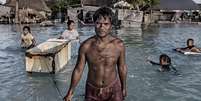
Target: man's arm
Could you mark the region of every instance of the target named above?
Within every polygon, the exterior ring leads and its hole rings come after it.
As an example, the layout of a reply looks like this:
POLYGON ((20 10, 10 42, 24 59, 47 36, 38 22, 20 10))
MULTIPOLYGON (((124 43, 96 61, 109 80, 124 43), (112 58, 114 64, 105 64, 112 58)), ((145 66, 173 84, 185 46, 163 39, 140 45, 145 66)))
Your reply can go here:
POLYGON ((120 79, 121 83, 122 90, 123 96, 124 97, 128 96, 127 95, 126 78, 127 80, 127 66, 125 62, 125 47, 122 41, 121 43, 120 41, 119 45, 120 51, 121 49, 120 54, 117 65, 120 79))
POLYGON ((81 77, 85 66, 86 60, 85 51, 86 53, 86 49, 83 44, 82 46, 81 44, 80 50, 79 48, 79 53, 76 65, 73 71, 71 81, 70 87, 68 91, 66 96, 64 98, 65 101, 71 101, 73 94, 73 92, 79 81, 81 77))

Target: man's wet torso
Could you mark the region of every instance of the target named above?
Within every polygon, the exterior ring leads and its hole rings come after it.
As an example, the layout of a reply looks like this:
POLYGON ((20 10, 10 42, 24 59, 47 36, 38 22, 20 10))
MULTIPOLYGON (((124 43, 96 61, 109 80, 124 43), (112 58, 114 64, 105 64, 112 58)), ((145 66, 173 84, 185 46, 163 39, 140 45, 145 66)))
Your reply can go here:
POLYGON ((115 80, 117 79, 117 74, 116 65, 118 60, 119 54, 120 56, 120 51, 117 47, 117 43, 118 39, 117 38, 113 38, 111 41, 106 44, 99 44, 95 39, 95 37, 93 37, 93 38, 89 40, 89 47, 86 54, 86 58, 88 62, 89 70, 88 77, 87 81, 92 84, 98 87, 105 87, 111 83, 115 80))

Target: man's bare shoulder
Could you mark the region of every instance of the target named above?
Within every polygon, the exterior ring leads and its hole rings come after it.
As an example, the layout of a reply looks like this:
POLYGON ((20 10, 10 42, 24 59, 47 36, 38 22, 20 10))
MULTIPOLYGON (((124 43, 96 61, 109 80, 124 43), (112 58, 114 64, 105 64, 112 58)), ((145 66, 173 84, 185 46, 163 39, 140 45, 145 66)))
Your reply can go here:
POLYGON ((82 49, 87 50, 95 40, 95 36, 93 36, 89 38, 82 43, 80 47, 82 49))
POLYGON ((120 48, 123 48, 124 47, 124 43, 123 40, 122 40, 119 38, 115 37, 113 41, 113 42, 115 45, 116 46, 120 48))

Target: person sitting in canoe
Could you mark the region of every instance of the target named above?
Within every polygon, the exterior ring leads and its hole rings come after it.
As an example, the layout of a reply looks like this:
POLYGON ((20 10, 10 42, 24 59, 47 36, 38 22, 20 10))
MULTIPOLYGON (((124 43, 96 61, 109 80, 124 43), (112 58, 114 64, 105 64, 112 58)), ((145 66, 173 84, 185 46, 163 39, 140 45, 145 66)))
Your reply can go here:
POLYGON ((171 70, 172 69, 177 72, 177 71, 173 66, 172 68, 171 59, 168 55, 165 54, 162 54, 161 56, 160 54, 159 63, 149 60, 146 60, 149 62, 154 65, 159 65, 160 67, 158 70, 158 71, 163 72, 167 72, 171 70))
POLYGON ((187 47, 183 48, 176 48, 175 50, 182 53, 187 52, 199 52, 197 53, 201 52, 201 49, 197 48, 194 44, 194 40, 190 38, 190 39, 187 40, 187 47))
POLYGON ((23 33, 21 35, 21 47, 27 49, 33 48, 34 47, 36 42, 32 34, 31 33, 30 27, 26 26, 24 26, 23 29, 23 33))

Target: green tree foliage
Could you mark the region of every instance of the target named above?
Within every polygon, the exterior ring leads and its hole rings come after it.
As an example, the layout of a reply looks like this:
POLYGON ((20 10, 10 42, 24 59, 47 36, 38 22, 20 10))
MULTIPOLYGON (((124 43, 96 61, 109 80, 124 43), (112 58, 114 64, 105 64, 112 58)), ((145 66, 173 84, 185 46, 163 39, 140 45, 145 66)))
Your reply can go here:
POLYGON ((160 3, 160 0, 144 0, 146 5, 149 5, 151 7, 160 3))
POLYGON ((63 11, 67 9, 70 5, 80 4, 80 0, 57 0, 54 5, 52 5, 51 9, 54 11, 58 11, 56 12, 60 11, 63 11))

